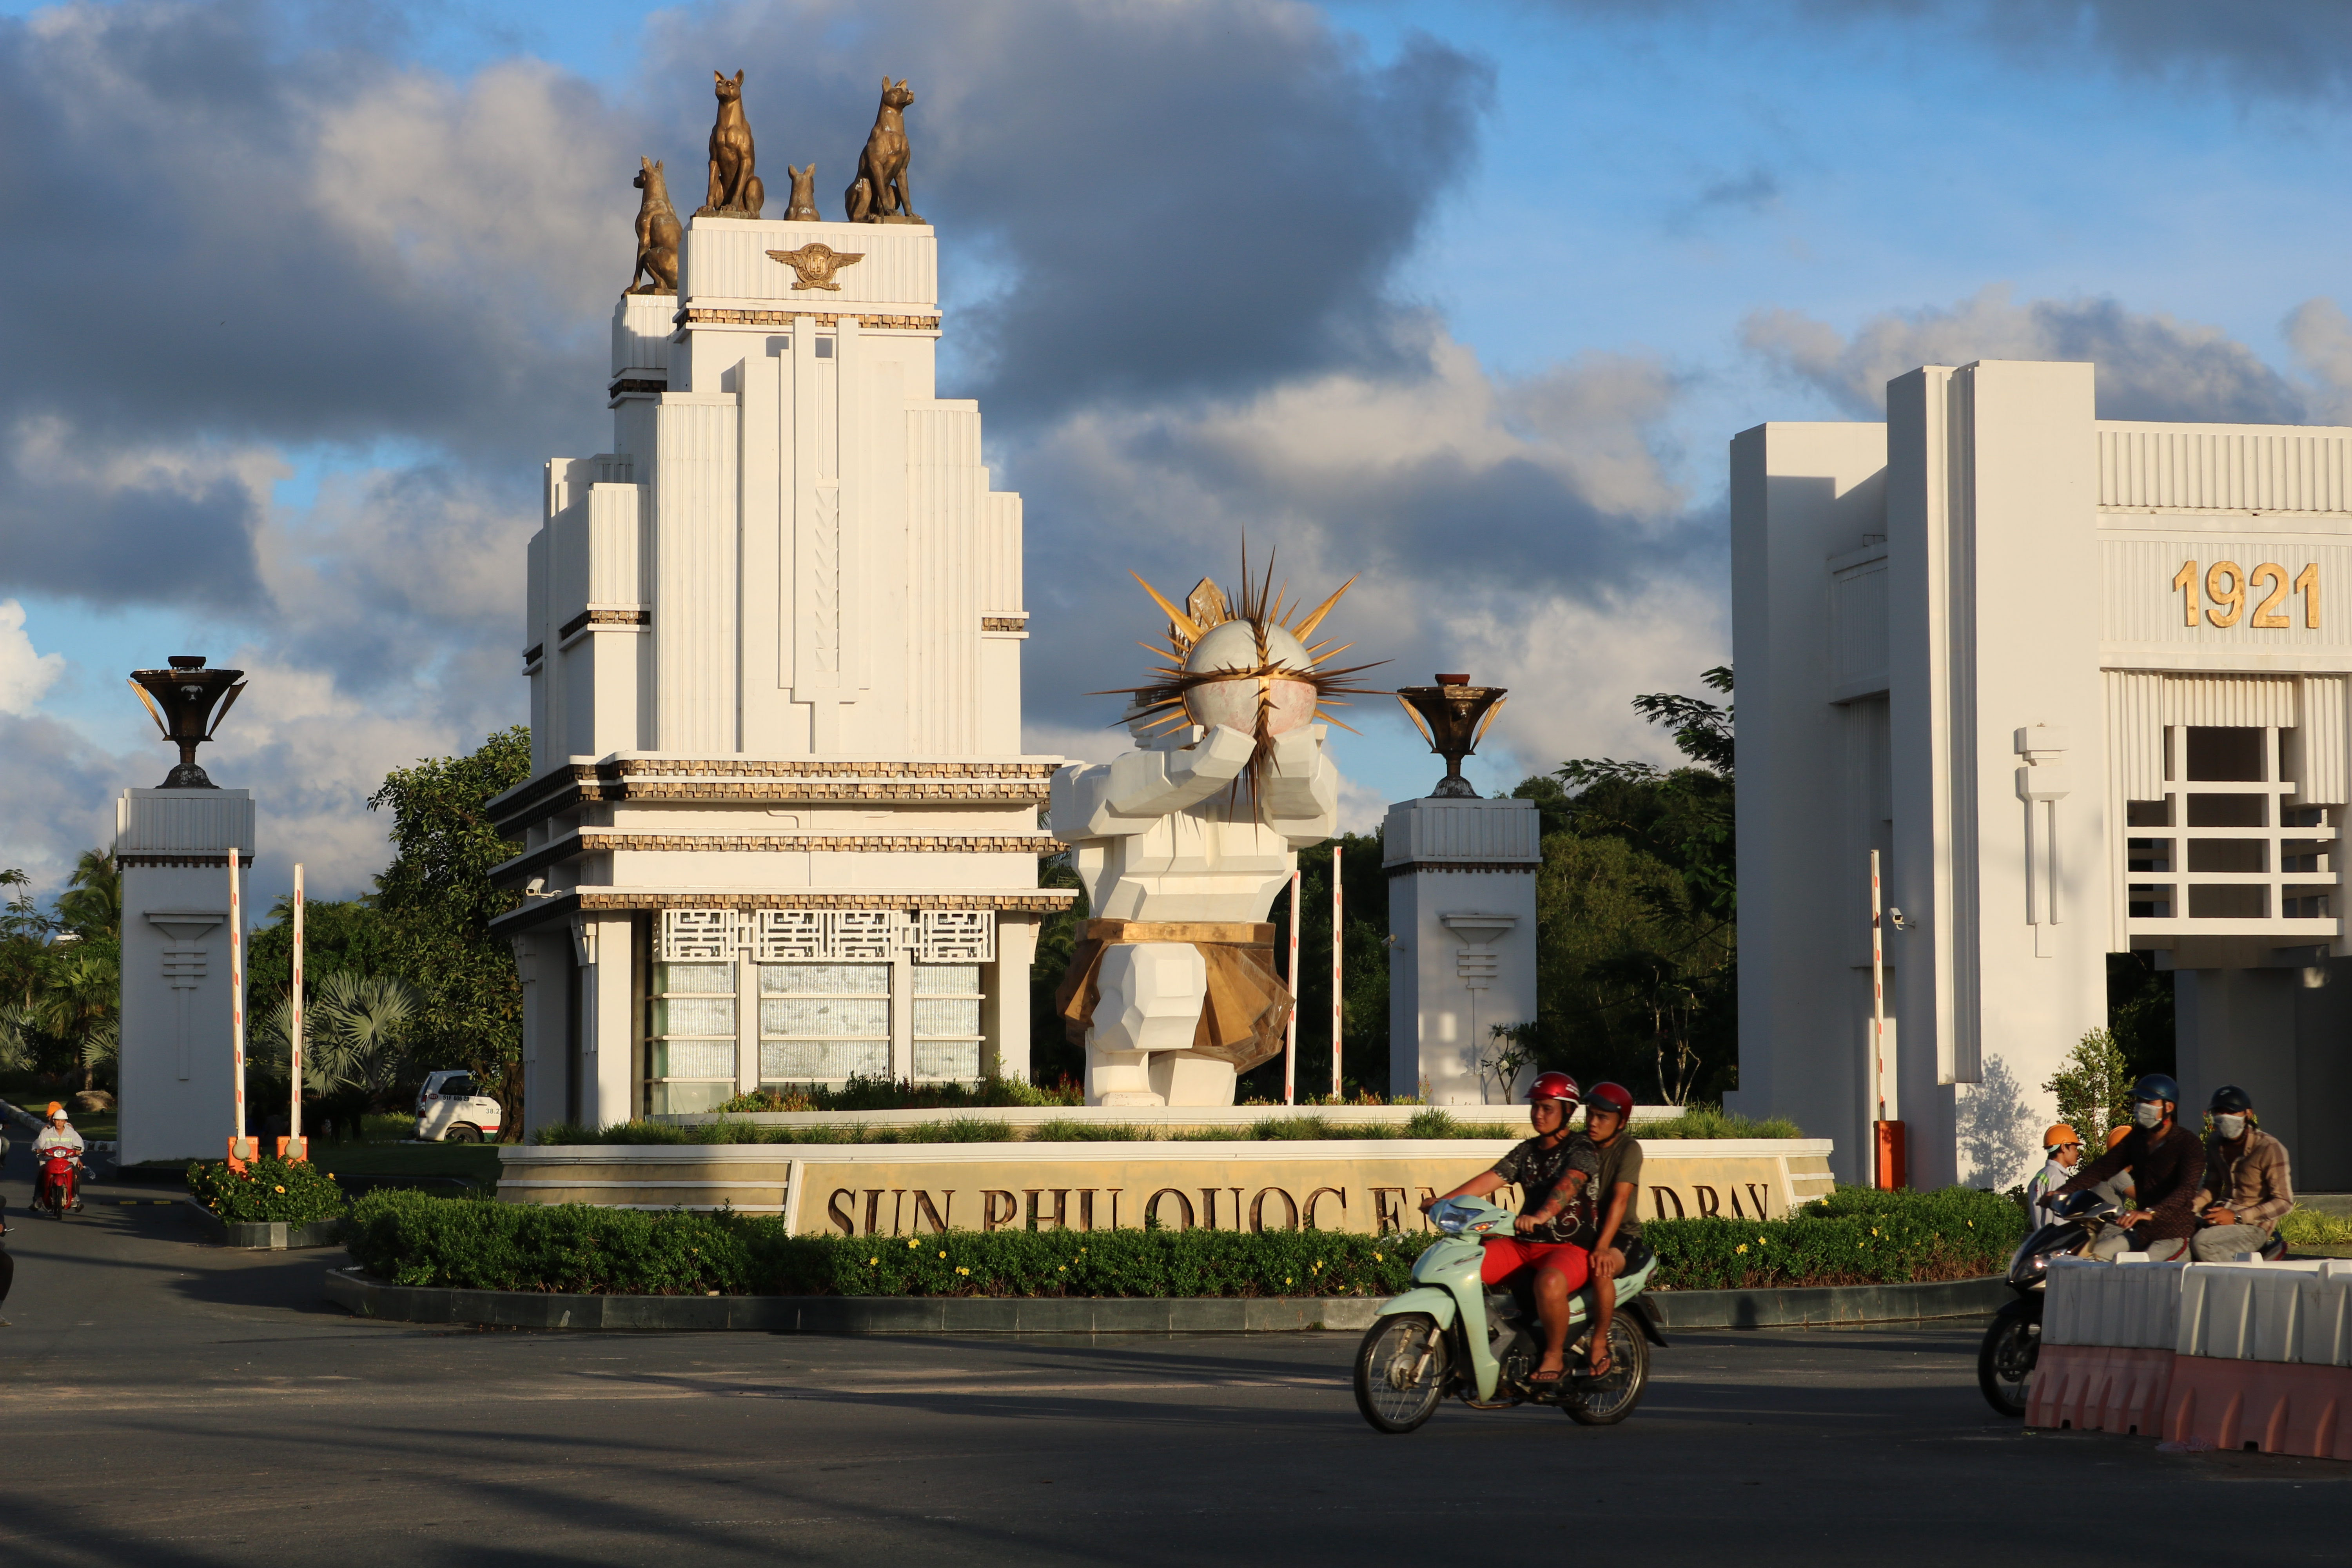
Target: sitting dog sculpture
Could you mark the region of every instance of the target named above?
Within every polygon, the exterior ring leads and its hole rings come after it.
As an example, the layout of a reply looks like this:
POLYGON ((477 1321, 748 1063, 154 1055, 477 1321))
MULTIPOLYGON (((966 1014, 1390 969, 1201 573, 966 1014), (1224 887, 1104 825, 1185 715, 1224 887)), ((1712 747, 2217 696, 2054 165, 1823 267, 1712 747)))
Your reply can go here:
POLYGON ((916 98, 903 78, 894 85, 887 76, 883 79, 880 106, 861 158, 857 176, 844 194, 848 222, 925 222, 912 210, 908 184, 909 151, 902 111, 912 105, 916 98))
POLYGON ((731 79, 714 69, 717 118, 709 142, 709 176, 707 202, 695 215, 758 218, 764 205, 764 189, 755 172, 755 147, 740 100, 744 72, 740 68, 731 79))
POLYGON ((661 162, 641 158, 641 170, 631 183, 645 193, 636 219, 637 254, 630 286, 624 292, 648 294, 675 294, 677 289, 678 247, 682 227, 667 192, 661 162), (638 278, 647 279, 641 286, 638 278))

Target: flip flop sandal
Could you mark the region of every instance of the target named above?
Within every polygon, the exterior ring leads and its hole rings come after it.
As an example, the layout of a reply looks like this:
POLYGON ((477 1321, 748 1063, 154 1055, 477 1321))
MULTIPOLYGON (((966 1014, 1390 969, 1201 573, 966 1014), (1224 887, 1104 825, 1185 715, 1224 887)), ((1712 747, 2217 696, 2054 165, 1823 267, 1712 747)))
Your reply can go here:
POLYGON ((1549 1387, 1559 1384, 1568 1374, 1567 1369, 1565 1367, 1548 1373, 1539 1369, 1530 1373, 1528 1380, 1531 1386, 1549 1387))
POLYGON ((1613 1360, 1605 1358, 1601 1366, 1595 1370, 1589 1363, 1578 1367, 1573 1375, 1587 1380, 1596 1380, 1607 1377, 1614 1371, 1613 1360))

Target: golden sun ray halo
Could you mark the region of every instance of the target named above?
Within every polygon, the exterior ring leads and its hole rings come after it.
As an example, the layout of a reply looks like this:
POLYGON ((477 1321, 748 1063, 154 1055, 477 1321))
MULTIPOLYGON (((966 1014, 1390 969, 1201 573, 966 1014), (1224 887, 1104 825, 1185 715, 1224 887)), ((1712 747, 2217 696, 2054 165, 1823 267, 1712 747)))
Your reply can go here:
POLYGON ((1308 641, 1355 581, 1353 576, 1309 611, 1288 602, 1288 584, 1274 587, 1272 555, 1262 578, 1253 581, 1244 543, 1240 592, 1227 592, 1204 576, 1179 608, 1138 574, 1130 574, 1169 618, 1164 646, 1139 644, 1165 663, 1152 669, 1152 684, 1092 694, 1129 696, 1132 704, 1120 722, 1140 722, 1146 735, 1179 725, 1228 726, 1252 734, 1256 744, 1244 775, 1254 817, 1259 816, 1260 784, 1276 737, 1319 721, 1354 731, 1328 710, 1349 705, 1340 695, 1386 695, 1349 679, 1383 662, 1330 668, 1322 664, 1353 644, 1308 641))

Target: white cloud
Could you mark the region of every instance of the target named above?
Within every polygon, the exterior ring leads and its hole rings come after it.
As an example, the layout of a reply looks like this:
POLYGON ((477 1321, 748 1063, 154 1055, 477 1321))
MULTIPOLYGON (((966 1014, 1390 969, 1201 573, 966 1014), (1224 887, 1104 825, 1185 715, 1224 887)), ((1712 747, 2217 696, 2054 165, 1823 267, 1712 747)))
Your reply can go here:
POLYGON ((26 613, 20 600, 0 598, 0 713, 20 716, 29 715, 66 668, 66 659, 61 653, 37 654, 26 627, 26 613))
POLYGON ((1921 364, 1959 365, 1981 359, 2086 361, 2096 363, 2098 412, 2106 418, 2294 423, 2305 416, 2302 394, 2245 345, 2217 328, 2179 321, 2163 312, 2134 312, 2111 299, 2014 301, 2009 286, 1995 284, 1954 305, 1874 314, 1849 334, 1799 312, 1778 309, 1755 311, 1742 325, 1745 348, 1858 417, 1882 417, 1885 382, 1921 364))

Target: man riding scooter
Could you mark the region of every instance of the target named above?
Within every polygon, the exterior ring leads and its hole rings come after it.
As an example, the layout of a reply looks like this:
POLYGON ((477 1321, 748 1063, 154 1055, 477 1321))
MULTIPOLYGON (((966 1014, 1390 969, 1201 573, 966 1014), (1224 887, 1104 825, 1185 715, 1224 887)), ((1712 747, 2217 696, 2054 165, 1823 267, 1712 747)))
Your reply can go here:
MULTIPOLYGON (((1581 1097, 1576 1082, 1565 1073, 1551 1070, 1539 1075, 1530 1089, 1530 1121, 1538 1135, 1515 1146, 1490 1170, 1421 1205, 1423 1213, 1448 1198, 1486 1196, 1511 1184, 1520 1185, 1526 1200, 1511 1237, 1488 1237, 1480 1278, 1488 1287, 1500 1286, 1532 1268, 1537 1310, 1544 1331, 1543 1353, 1529 1381, 1538 1386, 1557 1384, 1563 1374, 1571 1296, 1588 1281, 1588 1251, 1574 1239, 1591 1226, 1591 1185, 1602 1161, 1592 1141, 1567 1125, 1581 1097)), ((1606 1368, 1605 1340, 1596 1333, 1596 1358, 1606 1368)))
POLYGON ((1600 1155, 1600 1168, 1592 1183, 1592 1230, 1579 1238, 1588 1247, 1595 1300, 1588 1372, 1594 1377, 1605 1376, 1612 1368, 1607 1349, 1615 1302, 1615 1280, 1627 1263, 1628 1252, 1639 1252, 1641 1225, 1636 1213, 1643 1157, 1640 1142, 1628 1131, 1634 1101, 1629 1089, 1606 1080, 1594 1086, 1586 1103, 1586 1134, 1600 1155))
MULTIPOLYGON (((84 1142, 79 1132, 72 1127, 67 1111, 60 1102, 51 1101, 48 1107, 48 1122, 34 1143, 34 1155, 37 1172, 44 1171, 51 1150, 67 1150, 78 1163, 84 1150, 84 1142)), ((35 1205, 37 1209, 45 1200, 48 1179, 45 1173, 37 1177, 35 1205)), ((77 1185, 71 1207, 79 1211, 84 1206, 77 1185)))
POLYGON ((2132 1173, 2136 1207, 2119 1215, 2092 1246, 2091 1256, 2111 1262, 2127 1250, 2144 1251, 2152 1261, 2185 1260, 2199 1223, 2194 1205, 2206 1170, 2206 1155, 2200 1140, 2175 1123, 2180 1089, 2168 1074, 2147 1074, 2133 1089, 2133 1124, 2123 1139, 2059 1187, 2054 1197, 2086 1190, 2127 1169, 2132 1173))
POLYGON ((2215 1090, 2208 1107, 2213 1121, 2213 1135, 2205 1146, 2206 1168, 2196 1207, 2204 1227, 2192 1237, 2192 1255, 2198 1262, 2226 1262, 2242 1253, 2262 1251, 2272 1240, 2278 1220, 2294 1207, 2287 1153, 2277 1139, 2260 1130, 2250 1096, 2236 1085, 2224 1085, 2215 1090))

